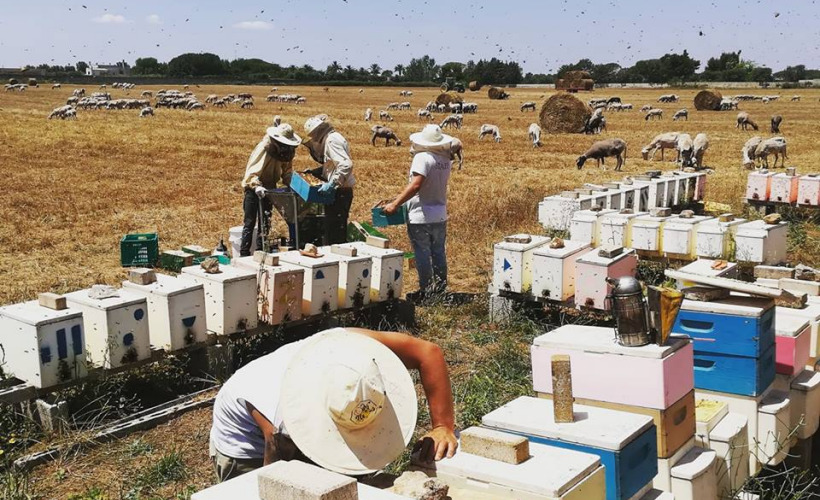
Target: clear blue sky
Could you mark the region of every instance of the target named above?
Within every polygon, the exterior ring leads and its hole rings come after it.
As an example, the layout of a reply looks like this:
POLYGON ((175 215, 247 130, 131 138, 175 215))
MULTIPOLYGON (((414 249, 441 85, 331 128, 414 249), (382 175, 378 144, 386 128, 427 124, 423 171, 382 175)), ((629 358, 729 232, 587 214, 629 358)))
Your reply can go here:
POLYGON ((811 68, 820 68, 820 7, 817 0, 742 1, 578 0, 467 1, 371 0, 253 1, 229 0, 78 0, 6 0, 0 14, 0 67, 16 67, 26 64, 72 64, 82 60, 101 64, 151 55, 164 62, 183 52, 213 52, 224 58, 256 57, 283 65, 308 64, 323 70, 332 60, 358 67, 378 63, 386 70, 427 53, 440 63, 495 57, 520 61, 525 72, 553 72, 561 64, 588 57, 597 62, 616 62, 626 67, 635 61, 685 49, 702 63, 723 51, 742 50, 742 57, 771 67, 776 71, 801 62, 811 68))

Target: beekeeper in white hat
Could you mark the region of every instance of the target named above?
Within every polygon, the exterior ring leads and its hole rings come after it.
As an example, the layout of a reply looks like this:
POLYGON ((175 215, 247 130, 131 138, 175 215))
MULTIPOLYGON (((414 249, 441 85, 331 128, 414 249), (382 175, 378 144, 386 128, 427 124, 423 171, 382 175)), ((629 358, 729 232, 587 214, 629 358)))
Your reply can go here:
POLYGON ((417 419, 417 400, 414 384, 407 369, 418 369, 429 405, 432 428, 416 445, 422 460, 437 460, 455 453, 458 445, 454 432, 453 400, 447 367, 441 349, 436 345, 408 335, 351 328, 336 328, 318 333, 307 339, 287 345, 240 368, 221 388, 215 402, 210 437, 211 453, 218 478, 223 481, 278 460, 307 459, 324 468, 347 475, 364 475, 380 470, 401 455, 414 433, 417 419))
MULTIPOLYGON (((301 143, 301 139, 294 131, 291 125, 284 123, 267 128, 265 135, 250 155, 241 185, 244 190, 243 208, 244 212, 243 229, 239 256, 250 256, 254 229, 258 221, 259 204, 262 204, 264 229, 269 227, 272 207, 266 191, 275 189, 280 181, 284 187, 289 187, 292 174, 292 163, 297 146, 301 143)), ((262 250, 262 240, 260 236, 257 240, 256 250, 262 250)), ((290 229, 293 233, 293 224, 289 223, 290 229)), ((296 235, 291 234, 291 240, 296 235)))
POLYGON ((416 295, 420 298, 445 291, 447 286, 447 263, 445 246, 447 225, 447 190, 452 167, 451 152, 452 137, 444 134, 438 125, 429 124, 421 132, 410 134, 412 160, 408 185, 394 200, 383 208, 386 214, 394 214, 402 204, 406 204, 407 212, 407 231, 414 253, 420 289, 416 295))
POLYGON ((356 182, 353 172, 353 165, 347 140, 338 132, 332 126, 326 114, 320 114, 307 119, 304 125, 304 129, 307 137, 304 143, 310 152, 311 157, 321 166, 313 172, 324 180, 324 184, 320 187, 320 191, 335 193, 334 203, 325 206, 325 230, 326 244, 336 244, 346 242, 348 220, 353 198, 353 188, 356 182))

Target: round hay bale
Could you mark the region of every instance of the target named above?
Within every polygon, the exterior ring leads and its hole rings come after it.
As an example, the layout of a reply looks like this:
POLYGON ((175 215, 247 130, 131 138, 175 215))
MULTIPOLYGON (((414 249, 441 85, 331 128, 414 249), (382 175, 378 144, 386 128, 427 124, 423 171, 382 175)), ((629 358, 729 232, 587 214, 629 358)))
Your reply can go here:
POLYGON ((496 87, 490 87, 488 90, 488 95, 489 99, 501 99, 504 92, 500 89, 496 87))
POLYGON ((544 103, 540 111, 539 118, 540 124, 544 132, 551 133, 581 133, 585 125, 591 116, 592 112, 591 108, 580 99, 569 93, 562 92, 553 95, 544 103))
POLYGON ((595 84, 594 80, 590 79, 582 79, 581 81, 581 85, 585 91, 590 91, 594 90, 594 84, 595 84))
POLYGON ((722 99, 722 95, 720 92, 713 90, 702 90, 694 97, 694 105, 696 109, 700 111, 705 110, 713 110, 715 111, 720 110, 720 106, 722 99))
POLYGON ((38 83, 36 79, 34 78, 29 78, 28 82, 28 86, 33 87, 38 87, 38 83))
POLYGON ((442 92, 436 99, 436 104, 443 104, 448 105, 453 102, 460 102, 458 103, 464 102, 462 98, 458 93, 454 92, 442 92))
POLYGON ((480 84, 476 81, 470 81, 468 84, 468 89, 471 91, 477 91, 481 89, 482 85, 480 84))
POLYGON ((10 78, 9 80, 9 84, 12 85, 17 85, 19 83, 17 79, 13 78, 10 78))

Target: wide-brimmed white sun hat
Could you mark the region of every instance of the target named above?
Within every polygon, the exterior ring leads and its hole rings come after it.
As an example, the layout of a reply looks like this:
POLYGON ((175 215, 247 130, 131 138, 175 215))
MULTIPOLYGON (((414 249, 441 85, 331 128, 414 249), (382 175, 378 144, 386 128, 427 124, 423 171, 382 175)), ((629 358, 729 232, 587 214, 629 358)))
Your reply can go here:
POLYGON ((307 119, 304 125, 304 130, 306 134, 311 135, 320 125, 324 123, 328 123, 328 114, 320 114, 315 116, 314 116, 307 119))
POLYGON ((276 141, 289 146, 298 146, 303 140, 295 132, 291 125, 284 123, 277 126, 267 128, 267 134, 276 141))
POLYGON ((414 433, 417 417, 417 399, 414 384, 404 364, 390 349, 372 338, 337 327, 315 335, 296 353, 286 369, 280 397, 279 408, 286 431, 300 451, 315 463, 327 469, 349 475, 362 475, 378 471, 400 456, 414 433))
POLYGON ((423 128, 421 132, 414 133, 410 135, 410 140, 411 142, 420 146, 438 146, 453 142, 453 137, 443 133, 439 125, 429 124, 423 128))

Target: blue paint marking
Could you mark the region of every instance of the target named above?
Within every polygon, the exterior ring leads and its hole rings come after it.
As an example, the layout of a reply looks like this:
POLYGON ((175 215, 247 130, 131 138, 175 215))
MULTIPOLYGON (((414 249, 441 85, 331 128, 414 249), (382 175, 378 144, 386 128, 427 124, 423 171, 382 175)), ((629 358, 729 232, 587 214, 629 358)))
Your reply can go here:
POLYGON ((398 281, 401 276, 401 272, 399 270, 395 270, 394 275, 394 281, 398 281))
POLYGON ((123 340, 123 345, 127 347, 131 346, 134 342, 134 334, 132 333, 128 333, 124 335, 123 340))
POLYGON ((184 326, 189 328, 193 326, 195 322, 196 318, 196 316, 192 316, 192 317, 183 318, 182 321, 184 326))
POLYGON ((141 308, 139 308, 134 311, 134 316, 135 320, 139 321, 143 319, 144 315, 145 314, 143 309, 141 308))
POLYGON ((512 268, 512 265, 508 262, 509 261, 505 258, 503 262, 503 271, 506 271, 512 268))
POLYGON ((325 277, 324 272, 320 270, 316 273, 315 277, 317 280, 324 279, 325 277))
POLYGON ((364 269, 363 272, 363 277, 366 278, 369 276, 369 269, 364 269))

